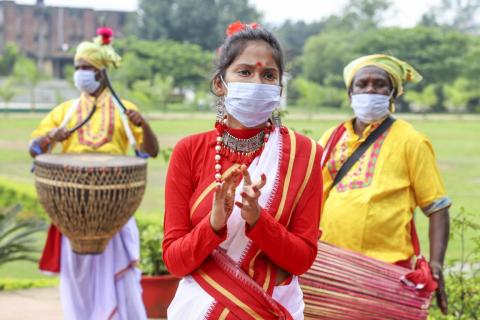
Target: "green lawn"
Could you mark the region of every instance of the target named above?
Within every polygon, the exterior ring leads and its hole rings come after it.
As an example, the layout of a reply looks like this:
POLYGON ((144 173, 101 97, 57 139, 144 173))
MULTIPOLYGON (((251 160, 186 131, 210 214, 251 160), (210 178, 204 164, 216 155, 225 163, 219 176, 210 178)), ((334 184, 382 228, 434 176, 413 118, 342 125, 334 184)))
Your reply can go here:
MULTIPOLYGON (((417 129, 428 136, 433 143, 448 192, 454 202, 451 213, 457 213, 460 207, 464 207, 469 211, 480 215, 480 145, 478 141, 480 126, 480 121, 458 120, 442 120, 430 121, 419 119, 411 121, 417 129)), ((17 183, 28 185, 33 185, 33 176, 30 172, 31 162, 27 150, 30 133, 39 122, 39 117, 15 117, 7 118, 0 115, 0 181, 8 180, 17 183)), ((167 163, 160 157, 149 161, 148 185, 144 200, 137 215, 161 221, 163 217, 164 186, 167 163)), ((213 122, 214 114, 209 121, 205 117, 194 115, 192 119, 174 120, 152 120, 151 123, 158 136, 161 147, 172 147, 181 137, 213 128, 213 122)), ((294 129, 307 134, 318 140, 325 130, 337 124, 338 120, 304 120, 294 120, 288 121, 288 115, 285 124, 294 129)), ((8 277, 15 278, 40 278, 45 277, 38 273, 34 264, 30 263, 19 262, 0 267, 0 278, 8 277)), ((425 253, 428 253, 427 244, 428 224, 422 214, 418 214, 418 227, 425 253)), ((460 244, 453 240, 449 246, 448 257, 458 257, 460 244)), ((466 243, 468 248, 474 245, 466 243)), ((39 239, 39 246, 44 240, 39 239)))

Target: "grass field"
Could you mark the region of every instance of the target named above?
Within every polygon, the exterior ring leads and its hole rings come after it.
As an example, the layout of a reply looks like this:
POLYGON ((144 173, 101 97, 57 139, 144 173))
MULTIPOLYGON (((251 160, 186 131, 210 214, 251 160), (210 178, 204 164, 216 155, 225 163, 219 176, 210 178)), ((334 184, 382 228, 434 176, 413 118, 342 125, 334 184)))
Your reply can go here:
MULTIPOLYGON (((454 203, 450 213, 454 215, 461 206, 480 217, 480 121, 451 119, 447 120, 426 120, 422 118, 410 121, 417 129, 428 136, 434 145, 438 161, 448 192, 454 203)), ((0 116, 0 179, 27 185, 33 185, 33 176, 30 172, 31 160, 27 153, 28 143, 31 131, 36 127, 41 118, 35 117, 10 117, 0 116)), ((160 157, 149 161, 148 185, 144 200, 137 215, 144 216, 162 221, 163 217, 164 186, 167 163, 160 157)), ((161 147, 171 147, 182 137, 190 134, 212 129, 212 121, 203 116, 196 116, 191 119, 152 120, 151 124, 158 137, 161 147)), ((317 140, 327 128, 337 124, 339 120, 322 120, 322 116, 317 117, 313 120, 289 120, 288 115, 284 122, 289 127, 309 135, 317 140)), ((0 268, 0 278, 6 277, 13 278, 40 278, 45 277, 38 273, 34 264, 21 262, 10 264, 0 268)), ((428 224, 422 214, 417 214, 418 226, 425 254, 428 254, 428 224)), ((453 240, 449 245, 448 258, 458 257, 460 244, 453 240)), ((39 246, 43 241, 43 237, 39 237, 39 246)), ((467 243, 467 249, 471 245, 467 243)))

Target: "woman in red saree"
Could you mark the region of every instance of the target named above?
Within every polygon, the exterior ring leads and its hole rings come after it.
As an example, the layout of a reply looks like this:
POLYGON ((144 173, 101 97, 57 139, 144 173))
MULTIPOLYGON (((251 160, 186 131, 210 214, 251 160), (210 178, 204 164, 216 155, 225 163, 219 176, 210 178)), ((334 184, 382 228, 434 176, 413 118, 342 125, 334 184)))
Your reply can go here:
POLYGON ((219 98, 217 120, 214 130, 186 137, 176 145, 171 158, 166 181, 166 208, 164 226, 163 258, 171 274, 183 277, 175 297, 168 310, 168 319, 303 319, 303 296, 296 277, 307 271, 316 257, 322 190, 320 163, 322 150, 314 141, 281 125, 278 114, 274 111, 279 106, 282 75, 284 67, 282 50, 277 40, 270 32, 255 24, 246 25, 238 22, 229 26, 225 42, 219 50, 219 61, 212 82, 212 89, 219 98))

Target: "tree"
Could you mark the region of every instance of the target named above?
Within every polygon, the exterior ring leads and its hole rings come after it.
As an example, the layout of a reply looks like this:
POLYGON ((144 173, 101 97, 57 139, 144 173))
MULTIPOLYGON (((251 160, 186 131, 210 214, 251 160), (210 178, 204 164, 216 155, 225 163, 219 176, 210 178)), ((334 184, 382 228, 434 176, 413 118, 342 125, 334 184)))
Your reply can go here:
POLYGON ((281 26, 274 30, 287 54, 287 59, 294 58, 298 56, 303 52, 303 48, 306 42, 311 36, 319 34, 323 28, 324 22, 319 22, 307 23, 303 21, 293 22, 288 20, 281 25, 281 26))
POLYGON ((467 79, 463 78, 457 78, 453 84, 444 86, 444 90, 446 97, 446 106, 448 110, 453 111, 459 112, 466 111, 470 101, 476 98, 480 98, 480 94, 478 90, 478 86, 471 82, 467 79))
POLYGON ((0 57, 0 75, 2 76, 6 76, 10 75, 13 71, 13 65, 14 67, 16 61, 20 56, 20 52, 17 46, 13 43, 6 43, 3 53, 0 57))
POLYGON ((439 99, 436 94, 436 86, 433 84, 429 84, 431 85, 426 86, 422 91, 408 90, 405 95, 404 99, 411 105, 411 109, 415 111, 425 112, 429 111, 437 104, 439 99))
POLYGON ((325 84, 325 79, 330 75, 341 74, 344 67, 350 60, 356 57, 356 53, 352 50, 356 35, 352 32, 338 31, 331 31, 322 33, 309 39, 305 46, 304 53, 301 58, 302 68, 302 75, 308 80, 316 82, 319 84, 325 84))
POLYGON ((329 107, 340 108, 348 105, 348 98, 345 90, 334 87, 326 86, 321 86, 314 82, 301 78, 294 79, 293 86, 299 94, 298 104, 304 107, 308 107, 310 116, 316 108, 323 107, 329 107))
POLYGON ((160 109, 166 112, 167 108, 167 103, 172 94, 173 88, 174 79, 168 76, 164 77, 158 74, 151 80, 139 80, 134 83, 132 89, 129 94, 132 100, 141 105, 148 107, 152 109, 160 109))
MULTIPOLYGON (((480 71, 480 62, 477 57, 480 52, 480 41, 473 36, 453 30, 444 30, 440 28, 426 27, 419 27, 407 29, 399 28, 382 28, 360 31, 326 30, 318 35, 309 38, 305 46, 303 55, 298 58, 301 63, 301 76, 309 80, 328 87, 344 88, 342 77, 343 68, 352 60, 361 56, 378 53, 393 55, 412 64, 423 76, 425 80, 414 86, 416 92, 422 92, 429 84, 435 84, 435 94, 438 102, 430 108, 435 111, 444 111, 445 102, 443 90, 445 85, 451 85, 457 78, 462 77, 474 84, 480 71)), ((398 106, 406 106, 405 101, 401 96, 398 106)), ((407 84, 407 92, 411 85, 407 84)))
POLYGON ((127 82, 130 87, 136 80, 146 80, 151 79, 152 75, 159 74, 163 77, 171 76, 174 80, 174 86, 179 87, 191 86, 196 87, 208 80, 211 73, 213 57, 212 53, 205 51, 198 45, 186 43, 181 43, 169 40, 154 41, 138 40, 132 38, 122 42, 117 42, 120 53, 125 55, 123 65, 117 70, 112 72, 113 78, 127 82))
POLYGON ((151 40, 168 39, 183 42, 188 42, 198 44, 204 49, 213 50, 217 48, 221 43, 225 36, 224 32, 228 24, 236 20, 240 20, 248 22, 257 21, 260 16, 254 7, 250 5, 248 0, 205 0, 200 5, 198 1, 192 0, 178 0, 174 1, 164 0, 141 0, 139 5, 138 36, 143 39, 151 40))
POLYGON ((8 116, 9 104, 13 99, 16 96, 17 92, 13 87, 13 80, 12 78, 8 78, 1 84, 0 89, 0 97, 4 103, 6 115, 8 116))
POLYGON ((140 79, 149 79, 152 73, 151 66, 142 59, 141 59, 133 52, 126 52, 122 58, 122 63, 121 67, 117 70, 112 71, 113 78, 115 81, 122 82, 130 88, 134 82, 140 79))
POLYGON ((27 85, 29 89, 31 106, 32 111, 35 111, 35 107, 36 97, 35 90, 41 80, 45 78, 43 74, 41 74, 36 65, 33 61, 25 57, 21 57, 15 62, 14 69, 14 75, 19 83, 27 85))
POLYGON ((442 0, 442 3, 438 6, 432 8, 422 19, 422 24, 441 25, 464 32, 476 33, 480 33, 480 0, 442 0))
POLYGON ((363 30, 373 28, 377 28, 382 20, 385 11, 391 7, 393 1, 387 0, 350 0, 344 8, 343 12, 344 12, 342 20, 351 24, 355 29, 359 30, 363 30))

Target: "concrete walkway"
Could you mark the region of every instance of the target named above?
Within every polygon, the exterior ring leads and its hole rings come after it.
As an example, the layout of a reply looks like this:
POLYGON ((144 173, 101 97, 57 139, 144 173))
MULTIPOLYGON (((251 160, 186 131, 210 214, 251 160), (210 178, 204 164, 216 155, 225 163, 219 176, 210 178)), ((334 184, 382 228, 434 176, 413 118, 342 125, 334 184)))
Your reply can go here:
POLYGON ((4 292, 0 292, 0 320, 63 320, 58 288, 42 288, 40 289, 33 289, 4 292))
POLYGON ((62 315, 58 288, 43 288, 39 289, 33 289, 5 292, 0 292, 0 320, 15 320, 19 319, 26 320, 61 320, 63 319, 62 315))

